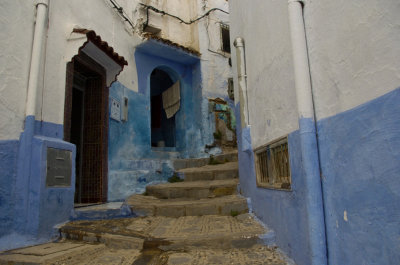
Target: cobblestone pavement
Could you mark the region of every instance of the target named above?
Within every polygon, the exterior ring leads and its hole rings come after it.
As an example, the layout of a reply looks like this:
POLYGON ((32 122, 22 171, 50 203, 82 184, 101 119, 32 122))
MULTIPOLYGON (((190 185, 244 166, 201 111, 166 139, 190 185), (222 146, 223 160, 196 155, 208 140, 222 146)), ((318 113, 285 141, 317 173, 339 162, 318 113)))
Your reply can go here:
MULTIPOLYGON (((0 254, 0 264, 40 264, 73 265, 81 264, 96 265, 103 264, 128 265, 166 265, 191 264, 195 265, 226 264, 251 265, 260 264, 275 265, 292 264, 274 247, 270 247, 263 244, 274 242, 274 233, 269 231, 254 218, 248 211, 246 199, 238 195, 236 190, 237 176, 237 161, 224 164, 185 169, 181 171, 185 178, 185 182, 157 184, 146 187, 147 195, 133 195, 124 202, 134 211, 141 210, 141 217, 112 219, 95 221, 85 220, 71 222, 60 228, 61 240, 57 242, 8 251, 0 254)), ((98 206, 97 212, 90 213, 98 216, 105 206, 98 206)))
POLYGON ((288 264, 285 258, 276 248, 261 245, 259 236, 268 232, 249 213, 234 217, 230 216, 187 216, 178 218, 162 217, 152 217, 130 218, 94 221, 77 221, 69 223, 62 229, 64 237, 60 242, 13 250, 1 253, 0 258, 0 264, 54 264, 58 265, 87 264, 93 265, 100 264, 140 265, 145 264, 163 265, 174 264, 194 264, 198 265, 217 264, 288 264))
POLYGON ((116 249, 110 248, 102 244, 81 244, 74 242, 63 241, 65 242, 43 244, 43 245, 16 250, 3 253, 0 257, 0 264, 39 264, 72 265, 84 264, 91 265, 141 265, 145 264, 160 265, 167 265, 190 264, 197 265, 220 264, 226 265, 230 264, 253 265, 259 264, 278 265, 288 264, 284 259, 283 255, 276 251, 275 247, 269 247, 260 245, 256 245, 250 248, 238 248, 222 250, 218 249, 200 248, 190 248, 184 251, 164 251, 157 249, 147 249, 141 251, 137 249, 116 249))

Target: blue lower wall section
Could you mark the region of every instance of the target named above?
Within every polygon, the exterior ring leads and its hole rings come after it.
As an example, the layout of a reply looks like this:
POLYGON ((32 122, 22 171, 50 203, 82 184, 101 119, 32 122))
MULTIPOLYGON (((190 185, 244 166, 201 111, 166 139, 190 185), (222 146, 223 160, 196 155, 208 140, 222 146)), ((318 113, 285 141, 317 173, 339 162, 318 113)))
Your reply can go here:
MULTIPOLYGON (((247 127, 242 130, 238 130, 238 136, 240 188, 244 196, 251 198, 252 205, 254 213, 270 228, 274 230, 276 235, 276 244, 300 265, 307 265, 311 264, 311 255, 309 247, 307 210, 306 202, 306 190, 305 175, 302 166, 302 162, 300 140, 300 136, 298 131, 289 134, 288 139, 289 146, 292 183, 292 191, 287 191, 259 188, 256 185, 256 179, 254 158, 254 154, 251 147, 250 128, 247 127)), ((239 105, 235 107, 238 128, 240 127, 239 105)))
POLYGON ((34 132, 35 130, 35 135, 37 135, 49 137, 57 139, 63 139, 64 128, 63 125, 59 124, 51 123, 52 122, 38 121, 36 119, 35 123, 35 127, 34 132))
MULTIPOLYGON (((400 87, 383 96, 350 110, 317 122, 318 144, 322 184, 328 257, 328 264, 400 264, 400 115, 400 87)), ((311 264, 310 240, 308 230, 309 223, 307 211, 310 207, 306 205, 307 185, 302 161, 300 136, 298 130, 288 135, 292 180, 292 191, 269 190, 256 187, 254 160, 249 133, 250 127, 238 128, 239 166, 241 191, 251 199, 255 214, 276 232, 276 243, 299 265, 311 264)), ((239 120, 239 106, 236 106, 236 116, 239 120)))
POLYGON ((16 178, 16 170, 17 160, 19 141, 15 140, 11 140, 7 141, 0 141, 0 214, 0 236, 7 234, 13 226, 14 209, 15 203, 12 199, 16 178))
POLYGON ((400 89, 396 89, 390 93, 356 108, 318 122, 319 143, 325 205, 328 246, 329 264, 400 264, 400 89), (347 217, 345 221, 345 210, 347 217))
POLYGON ((33 116, 28 116, 25 121, 25 127, 19 140, 0 141, 0 209, 1 213, 0 226, 0 250, 7 249, 44 242, 57 235, 53 227, 57 224, 67 221, 73 209, 75 184, 75 146, 62 140, 64 126, 35 120, 33 116), (71 151, 72 159, 72 167, 71 186, 67 187, 53 188, 46 187, 47 147, 62 149, 71 151))
POLYGON ((27 213, 28 213, 26 231, 30 234, 37 237, 48 238, 53 236, 58 232, 52 229, 56 225, 68 221, 74 206, 75 177, 75 145, 58 139, 42 136, 35 136, 32 143, 32 151, 31 174, 29 184, 29 201, 27 213), (46 187, 47 157, 47 148, 52 148, 66 150, 71 152, 72 166, 72 170, 71 185, 67 187, 46 187))

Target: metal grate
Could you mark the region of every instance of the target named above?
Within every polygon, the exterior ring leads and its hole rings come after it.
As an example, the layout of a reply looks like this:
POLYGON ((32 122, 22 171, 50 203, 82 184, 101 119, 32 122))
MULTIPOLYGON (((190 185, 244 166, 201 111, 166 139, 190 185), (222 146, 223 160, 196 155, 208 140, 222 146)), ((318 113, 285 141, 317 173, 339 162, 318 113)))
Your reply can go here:
POLYGON ((289 152, 287 140, 287 136, 271 143, 265 146, 255 149, 257 185, 261 187, 272 188, 287 189, 291 189, 291 179, 289 157, 289 152))

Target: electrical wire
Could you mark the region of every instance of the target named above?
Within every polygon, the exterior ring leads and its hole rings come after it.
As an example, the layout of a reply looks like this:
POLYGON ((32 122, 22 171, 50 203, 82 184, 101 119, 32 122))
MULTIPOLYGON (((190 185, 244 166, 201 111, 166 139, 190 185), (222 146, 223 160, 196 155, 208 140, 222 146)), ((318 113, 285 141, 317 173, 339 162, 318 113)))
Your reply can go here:
MULTIPOLYGON (((146 11, 151 10, 155 12, 160 14, 169 16, 178 20, 182 23, 186 24, 187 25, 193 24, 195 22, 209 15, 211 12, 218 11, 228 14, 230 13, 226 11, 219 8, 213 8, 209 10, 204 14, 201 16, 196 18, 196 19, 188 21, 186 21, 177 16, 171 14, 162 10, 160 10, 152 6, 147 5, 142 3, 139 4, 143 6, 148 10, 146 11)), ((145 28, 148 24, 148 14, 147 16, 147 20, 145 26, 145 28)))
POLYGON ((110 2, 113 6, 113 8, 115 8, 119 14, 124 20, 125 21, 129 23, 129 25, 133 28, 131 29, 135 29, 135 28, 132 21, 127 17, 128 15, 126 14, 121 6, 113 0, 109 0, 110 2))
MULTIPOLYGON (((200 16, 193 20, 187 21, 184 20, 177 16, 171 14, 162 10, 160 10, 152 6, 147 5, 142 3, 139 4, 143 6, 146 8, 146 23, 145 23, 143 28, 147 28, 149 21, 149 10, 151 10, 155 12, 160 14, 169 16, 178 20, 182 23, 189 25, 194 23, 209 15, 211 12, 218 11, 222 12, 226 14, 230 13, 226 11, 219 8, 213 8, 209 10, 201 16, 200 16)), ((131 26, 134 31, 135 27, 133 23, 128 17, 128 16, 123 9, 117 2, 113 0, 109 0, 112 5, 117 11, 122 18, 131 26)))

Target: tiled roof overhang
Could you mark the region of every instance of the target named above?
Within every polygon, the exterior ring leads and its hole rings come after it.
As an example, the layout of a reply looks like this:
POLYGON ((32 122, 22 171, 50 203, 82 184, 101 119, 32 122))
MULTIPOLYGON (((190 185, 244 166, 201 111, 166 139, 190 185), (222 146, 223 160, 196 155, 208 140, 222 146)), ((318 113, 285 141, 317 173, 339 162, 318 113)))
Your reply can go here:
MULTIPOLYGON (((128 63, 122 55, 121 57, 118 53, 114 52, 114 49, 110 46, 109 46, 107 42, 102 40, 100 36, 96 34, 94 30, 91 30, 79 28, 74 28, 73 31, 75 33, 84 34, 87 36, 88 42, 90 41, 106 54, 115 62, 123 68, 125 66, 123 65, 128 65, 128 63)), ((86 42, 84 46, 83 44, 83 48, 86 44, 86 42)))
POLYGON ((167 45, 170 46, 180 49, 186 52, 196 56, 200 56, 201 55, 200 52, 199 52, 195 50, 184 46, 177 43, 173 42, 170 40, 159 37, 152 34, 144 34, 144 38, 153 40, 158 41, 167 45))

